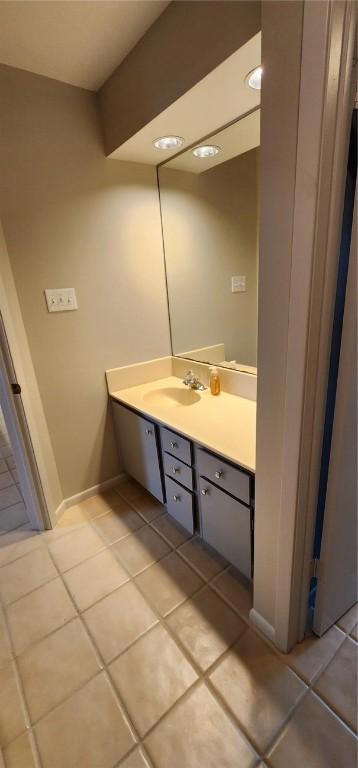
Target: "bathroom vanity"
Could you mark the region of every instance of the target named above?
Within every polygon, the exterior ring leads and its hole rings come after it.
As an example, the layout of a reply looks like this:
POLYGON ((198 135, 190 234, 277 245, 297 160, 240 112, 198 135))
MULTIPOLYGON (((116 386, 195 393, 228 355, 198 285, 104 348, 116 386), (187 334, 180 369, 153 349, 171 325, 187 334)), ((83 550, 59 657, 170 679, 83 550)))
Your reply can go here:
POLYGON ((248 578, 253 576, 253 545, 255 484, 254 465, 255 402, 223 391, 219 397, 213 397, 209 391, 196 392, 185 387, 179 378, 170 377, 165 379, 110 392, 116 433, 120 449, 121 461, 124 470, 166 506, 168 513, 191 533, 197 533, 248 578), (238 426, 237 431, 232 427, 235 422, 238 426))

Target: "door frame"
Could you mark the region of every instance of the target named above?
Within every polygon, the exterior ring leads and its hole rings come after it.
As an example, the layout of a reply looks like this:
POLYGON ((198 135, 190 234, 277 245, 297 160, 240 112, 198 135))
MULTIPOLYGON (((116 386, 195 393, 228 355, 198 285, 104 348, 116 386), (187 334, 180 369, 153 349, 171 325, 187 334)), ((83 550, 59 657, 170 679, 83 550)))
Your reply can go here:
POLYGON ((29 429, 21 397, 21 387, 17 379, 6 331, 3 317, 0 310, 0 401, 6 426, 13 452, 16 465, 18 471, 20 484, 31 528, 35 530, 42 530, 49 526, 47 508, 33 448, 29 429), (12 384, 19 386, 20 390, 19 394, 14 394, 12 384))
POLYGON ((307 1, 299 3, 266 2, 263 8, 263 45, 270 82, 263 83, 262 114, 263 178, 262 182, 259 297, 259 353, 258 358, 257 449, 254 606, 249 616, 254 624, 283 651, 287 652, 304 637, 311 571, 328 371, 338 263, 351 112, 354 101, 352 78, 356 8, 350 0, 316 3, 307 1), (282 55, 275 48, 280 37, 288 58, 287 70, 281 75, 280 87, 277 82, 282 70, 282 55), (279 145, 287 139, 289 147, 284 147, 287 162, 280 167, 279 145), (272 285, 278 285, 280 290, 276 306, 272 306, 272 285), (300 47, 301 56, 300 73, 293 71, 300 47), (269 33, 265 42, 265 23, 269 33), (286 82, 288 69, 292 81, 286 82), (269 165, 272 156, 277 165, 269 165))

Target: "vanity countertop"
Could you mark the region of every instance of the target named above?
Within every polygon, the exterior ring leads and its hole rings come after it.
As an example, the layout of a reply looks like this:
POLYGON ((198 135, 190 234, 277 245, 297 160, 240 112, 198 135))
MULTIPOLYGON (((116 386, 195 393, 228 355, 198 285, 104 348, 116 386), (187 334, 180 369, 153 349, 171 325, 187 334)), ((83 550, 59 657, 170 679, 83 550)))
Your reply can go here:
POLYGON ((182 434, 194 441, 251 471, 255 472, 256 410, 256 402, 245 398, 222 391, 219 396, 212 396, 210 390, 196 391, 188 389, 179 378, 171 376, 156 381, 109 392, 112 398, 141 412, 145 415, 182 434))

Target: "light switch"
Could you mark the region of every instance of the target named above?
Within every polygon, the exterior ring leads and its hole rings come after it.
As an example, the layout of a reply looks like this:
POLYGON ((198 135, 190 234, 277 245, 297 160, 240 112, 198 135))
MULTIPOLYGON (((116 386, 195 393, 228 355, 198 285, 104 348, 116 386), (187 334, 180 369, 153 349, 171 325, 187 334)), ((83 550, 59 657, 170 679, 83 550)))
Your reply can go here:
POLYGON ((232 293, 241 292, 245 292, 246 290, 246 276, 233 276, 231 279, 231 287, 232 293))
POLYGON ((50 312, 56 312, 69 311, 78 309, 76 294, 74 288, 64 288, 60 289, 45 289, 45 293, 48 310, 50 312))

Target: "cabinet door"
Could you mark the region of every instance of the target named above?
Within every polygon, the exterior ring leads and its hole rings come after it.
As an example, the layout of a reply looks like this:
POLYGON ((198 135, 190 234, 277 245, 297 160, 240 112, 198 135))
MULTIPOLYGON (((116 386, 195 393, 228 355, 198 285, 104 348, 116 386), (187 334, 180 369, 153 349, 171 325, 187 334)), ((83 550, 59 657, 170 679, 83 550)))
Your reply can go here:
POLYGON ((245 506, 238 501, 214 486, 206 480, 200 477, 199 483, 201 526, 201 531, 203 539, 221 554, 248 578, 251 578, 251 534, 250 509, 245 506))
POLYGON ((121 461, 123 468, 130 476, 134 478, 162 503, 164 501, 162 479, 159 458, 157 431, 155 425, 151 422, 116 402, 112 400, 115 429, 120 448, 121 461))

